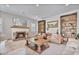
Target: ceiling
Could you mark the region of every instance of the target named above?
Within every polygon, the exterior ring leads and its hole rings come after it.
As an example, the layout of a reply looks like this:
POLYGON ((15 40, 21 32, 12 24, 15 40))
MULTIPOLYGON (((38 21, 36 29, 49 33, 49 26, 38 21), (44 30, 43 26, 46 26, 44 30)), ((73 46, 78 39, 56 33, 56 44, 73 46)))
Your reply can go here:
POLYGON ((77 4, 73 5, 69 5, 67 6, 64 4, 41 4, 37 5, 35 4, 0 4, 0 9, 1 11, 10 13, 24 16, 35 19, 37 19, 35 20, 40 19, 49 18, 50 16, 54 16, 62 13, 74 10, 79 9, 79 5, 77 4))

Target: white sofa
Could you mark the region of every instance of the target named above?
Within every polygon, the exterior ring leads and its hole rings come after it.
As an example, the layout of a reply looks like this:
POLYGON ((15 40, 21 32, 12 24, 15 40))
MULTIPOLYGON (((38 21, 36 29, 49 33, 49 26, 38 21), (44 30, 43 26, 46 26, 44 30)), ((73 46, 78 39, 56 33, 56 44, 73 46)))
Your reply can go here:
POLYGON ((5 37, 6 36, 0 33, 0 54, 5 54, 7 52, 6 43, 8 39, 9 38, 5 37))
POLYGON ((0 54, 5 54, 7 52, 6 43, 7 40, 5 40, 1 42, 0 45, 0 54))
POLYGON ((79 54, 79 45, 78 47, 79 43, 79 40, 76 40, 72 38, 69 38, 69 41, 68 41, 64 50, 62 53, 64 55, 70 55, 79 54))

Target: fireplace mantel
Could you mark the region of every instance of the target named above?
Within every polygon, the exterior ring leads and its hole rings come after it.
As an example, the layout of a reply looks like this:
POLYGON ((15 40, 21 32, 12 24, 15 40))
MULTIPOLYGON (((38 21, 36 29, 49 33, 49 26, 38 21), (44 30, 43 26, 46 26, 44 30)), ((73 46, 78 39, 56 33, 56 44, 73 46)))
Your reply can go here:
POLYGON ((14 25, 10 28, 25 28, 29 29, 29 27, 25 26, 20 26, 14 25))

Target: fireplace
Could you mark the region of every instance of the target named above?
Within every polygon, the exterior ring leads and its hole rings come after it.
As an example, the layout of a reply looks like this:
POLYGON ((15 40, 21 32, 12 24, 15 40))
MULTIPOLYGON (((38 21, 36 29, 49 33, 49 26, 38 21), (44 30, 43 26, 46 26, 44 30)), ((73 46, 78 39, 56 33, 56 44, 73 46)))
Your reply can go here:
POLYGON ((24 32, 16 32, 16 36, 15 39, 21 39, 26 38, 26 35, 28 35, 24 32))
POLYGON ((11 27, 12 33, 12 38, 13 40, 26 39, 28 35, 29 29, 28 27, 20 26, 13 26, 11 27))

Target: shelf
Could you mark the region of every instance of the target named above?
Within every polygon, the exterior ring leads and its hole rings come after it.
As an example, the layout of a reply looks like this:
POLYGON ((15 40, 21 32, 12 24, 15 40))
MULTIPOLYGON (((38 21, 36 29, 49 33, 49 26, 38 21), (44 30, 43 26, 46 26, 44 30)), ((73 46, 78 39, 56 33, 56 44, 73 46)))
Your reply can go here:
MULTIPOLYGON (((61 33, 64 34, 65 34, 65 36, 72 35, 72 33, 76 33, 74 35, 76 34, 77 20, 75 13, 74 15, 72 14, 68 16, 63 16, 61 19, 61 33), (67 34, 67 32, 70 32, 70 34, 67 34)), ((70 37, 71 36, 69 36, 69 37, 70 37)))

